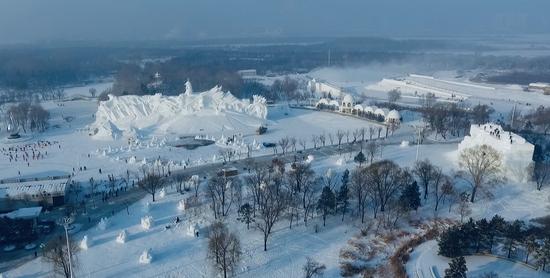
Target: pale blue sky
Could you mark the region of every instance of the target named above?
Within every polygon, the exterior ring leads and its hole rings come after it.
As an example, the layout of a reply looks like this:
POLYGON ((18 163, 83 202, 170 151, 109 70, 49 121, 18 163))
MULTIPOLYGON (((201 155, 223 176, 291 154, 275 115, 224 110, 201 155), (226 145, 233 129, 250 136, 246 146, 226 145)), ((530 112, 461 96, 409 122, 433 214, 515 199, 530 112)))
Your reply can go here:
POLYGON ((95 40, 114 41, 137 40, 186 39, 252 37, 357 36, 442 36, 530 34, 550 33, 550 0, 149 0, 0 0, 0 44, 23 42, 66 40, 95 40))

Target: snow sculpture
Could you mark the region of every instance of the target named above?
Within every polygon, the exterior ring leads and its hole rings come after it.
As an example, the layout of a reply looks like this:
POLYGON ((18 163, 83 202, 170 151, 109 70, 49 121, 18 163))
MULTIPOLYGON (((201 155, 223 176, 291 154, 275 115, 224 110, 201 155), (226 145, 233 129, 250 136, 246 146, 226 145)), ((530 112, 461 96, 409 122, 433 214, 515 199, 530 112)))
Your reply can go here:
POLYGON ((162 199, 166 196, 166 192, 164 188, 162 188, 159 193, 159 198, 162 199))
POLYGON ((116 239, 116 242, 122 244, 124 244, 126 242, 127 238, 127 233, 125 229, 123 229, 118 235, 116 239))
POLYGON ((534 146, 519 135, 510 132, 504 131, 500 125, 492 124, 486 124, 482 125, 472 125, 470 129, 470 136, 465 136, 463 140, 458 147, 459 154, 464 149, 486 144, 497 150, 502 155, 502 173, 509 179, 515 182, 523 183, 528 181, 530 177, 530 167, 532 160, 534 150, 534 146))
POLYGON ((193 92, 192 85, 190 81, 188 79, 185 84, 185 95, 187 96, 191 96, 193 92))
POLYGON ((309 163, 313 162, 314 158, 314 156, 312 155, 308 155, 308 156, 305 162, 308 163, 309 163))
POLYGON ((344 161, 343 158, 339 158, 338 160, 337 158, 336 165, 340 166, 344 165, 344 161))
POLYGON ((200 229, 199 225, 196 223, 191 223, 188 227, 187 231, 187 235, 189 236, 193 236, 193 237, 197 236, 198 233, 200 229))
POLYGON ((141 254, 139 258, 139 263, 142 264, 150 264, 152 260, 151 249, 145 249, 141 254))
POLYGON ((400 147, 408 147, 409 145, 409 141, 402 141, 400 145, 400 147))
POLYGON ((80 249, 84 250, 88 250, 89 245, 88 242, 88 236, 86 235, 84 235, 83 239, 81 241, 79 247, 80 245, 80 249))
MULTIPOLYGON (((109 139, 127 137, 136 137, 143 130, 157 129, 165 131, 173 127, 180 129, 186 129, 188 133, 204 133, 210 131, 219 131, 222 126, 234 128, 240 128, 244 125, 254 129, 267 118, 267 100, 261 96, 253 96, 252 101, 245 99, 239 100, 230 93, 221 91, 221 87, 217 86, 208 91, 197 94, 193 94, 190 82, 187 82, 185 93, 177 96, 164 96, 160 94, 141 96, 132 95, 122 96, 116 96, 110 95, 108 100, 101 102, 96 113, 95 122, 89 126, 91 130, 97 131, 92 135, 96 138, 109 139), (197 116, 205 116, 209 121, 210 125, 193 125, 197 116)), ((150 143, 149 147, 153 147, 150 143)))
POLYGON ((186 207, 185 205, 185 201, 184 200, 180 200, 178 203, 177 209, 181 211, 185 211, 186 207))
POLYGON ((146 216, 141 218, 141 226, 144 230, 148 230, 153 226, 154 222, 153 217, 151 216, 146 216))
POLYGON ((98 224, 98 229, 102 231, 106 230, 107 226, 108 228, 109 223, 109 219, 105 217, 103 217, 98 224))

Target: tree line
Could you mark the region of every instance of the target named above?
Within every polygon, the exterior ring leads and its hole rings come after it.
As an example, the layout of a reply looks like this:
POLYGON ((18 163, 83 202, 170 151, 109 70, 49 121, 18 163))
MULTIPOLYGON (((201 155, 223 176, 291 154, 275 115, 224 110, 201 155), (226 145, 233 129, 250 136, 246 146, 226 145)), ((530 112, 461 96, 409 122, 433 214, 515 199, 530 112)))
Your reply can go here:
POLYGON ((438 240, 439 254, 448 257, 456 257, 482 253, 497 254, 505 254, 506 257, 524 261, 526 263, 534 264, 539 267, 544 271, 548 262, 550 262, 550 235, 546 227, 542 227, 533 225, 528 225, 519 220, 507 221, 498 215, 493 216, 490 220, 483 218, 476 221, 470 218, 467 222, 450 228, 443 232, 438 240))

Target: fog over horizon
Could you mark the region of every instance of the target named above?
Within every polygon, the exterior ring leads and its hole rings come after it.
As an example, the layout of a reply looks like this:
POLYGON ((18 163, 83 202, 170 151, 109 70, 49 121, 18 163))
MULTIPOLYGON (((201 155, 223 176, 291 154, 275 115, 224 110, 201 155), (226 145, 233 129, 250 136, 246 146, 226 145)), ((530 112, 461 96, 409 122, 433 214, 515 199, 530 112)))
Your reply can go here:
POLYGON ((181 1, 171 0, 159 1, 127 0, 111 1, 107 0, 87 1, 52 0, 20 0, 16 1, 0 0, 0 44, 7 44, 61 41, 104 41, 109 42, 163 40, 191 40, 233 38, 335 37, 358 36, 402 37, 461 36, 471 36, 546 35, 550 34, 550 18, 546 15, 550 7, 550 1, 541 0, 519 1, 510 0, 458 1, 422 0, 415 1, 403 0, 370 1, 350 0, 339 1, 323 0, 305 0, 301 1, 283 0, 235 0, 231 1, 199 0, 181 1))

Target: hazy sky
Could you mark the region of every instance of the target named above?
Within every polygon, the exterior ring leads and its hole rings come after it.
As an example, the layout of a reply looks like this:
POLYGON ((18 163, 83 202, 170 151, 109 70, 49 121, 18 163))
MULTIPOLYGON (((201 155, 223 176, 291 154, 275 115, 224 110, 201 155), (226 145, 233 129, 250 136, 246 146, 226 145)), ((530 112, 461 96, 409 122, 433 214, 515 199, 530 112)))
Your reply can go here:
POLYGON ((66 40, 95 40, 114 41, 137 40, 225 38, 240 37, 290 37, 313 36, 430 36, 534 34, 550 33, 550 0, 148 0, 0 0, 0 44, 23 42, 66 40))

